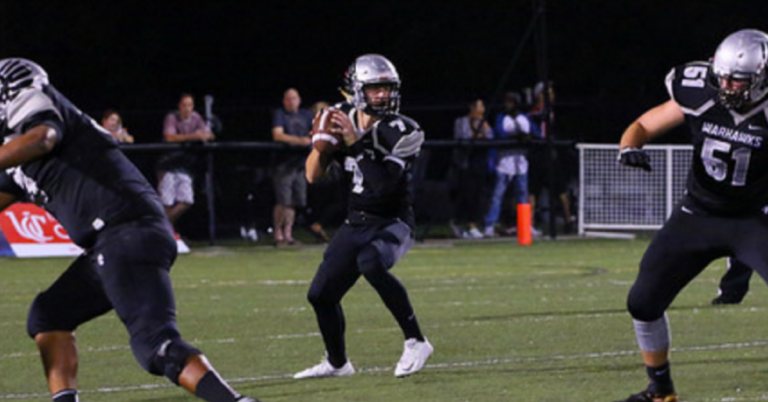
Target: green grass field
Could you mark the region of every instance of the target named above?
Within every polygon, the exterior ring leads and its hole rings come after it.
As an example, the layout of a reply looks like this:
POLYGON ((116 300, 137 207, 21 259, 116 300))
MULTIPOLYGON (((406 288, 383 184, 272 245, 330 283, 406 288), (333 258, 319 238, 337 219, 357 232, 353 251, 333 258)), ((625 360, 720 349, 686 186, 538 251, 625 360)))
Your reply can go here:
MULTIPOLYGON (((202 349, 223 375, 241 391, 269 402, 292 401, 547 401, 613 401, 644 388, 646 382, 624 301, 647 241, 565 240, 522 247, 510 242, 440 243, 418 245, 393 269, 407 287, 424 331, 437 350, 423 372, 405 379, 395 379, 392 371, 402 349, 402 338, 397 326, 370 286, 361 279, 344 300, 348 329, 348 352, 359 373, 349 378, 296 381, 290 375, 320 361, 323 351, 314 316, 304 296, 322 254, 322 248, 275 249, 268 247, 201 248, 179 258, 173 272, 181 329, 187 340, 202 349)), ((684 290, 669 311, 673 336, 673 373, 683 401, 768 401, 768 292, 757 280, 742 306, 710 307, 725 262, 718 261, 684 290)), ((25 313, 35 294, 49 285, 67 265, 70 259, 0 260, 0 399, 48 401, 47 391, 35 345, 25 334, 25 313)), ((129 350, 126 333, 114 314, 109 314, 83 326, 78 332, 81 401, 177 401, 194 399, 162 379, 142 372, 129 350)))

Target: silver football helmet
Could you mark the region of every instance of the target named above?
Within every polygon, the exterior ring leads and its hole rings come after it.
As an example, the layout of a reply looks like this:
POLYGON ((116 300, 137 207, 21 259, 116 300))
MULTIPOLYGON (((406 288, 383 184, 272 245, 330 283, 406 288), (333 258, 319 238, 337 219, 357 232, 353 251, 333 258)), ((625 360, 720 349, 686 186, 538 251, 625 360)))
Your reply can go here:
POLYGON ((730 35, 718 46, 711 64, 711 72, 717 84, 719 100, 724 106, 730 109, 740 109, 751 105, 763 99, 768 92, 768 81, 766 73, 766 67, 768 63, 768 35, 761 31, 752 29, 744 29, 730 35), (722 79, 729 79, 747 81, 747 85, 742 89, 723 88, 722 79))
POLYGON ((369 114, 378 116, 387 114, 398 113, 400 104, 400 79, 394 65, 386 58, 378 54, 367 54, 357 58, 345 72, 342 92, 345 96, 357 109, 369 114), (371 84, 382 85, 380 84, 390 85, 390 98, 382 105, 373 105, 365 94, 364 88, 371 84))
POLYGON ((6 113, 8 104, 16 98, 22 90, 31 87, 41 89, 45 85, 49 84, 48 76, 44 69, 34 62, 24 59, 16 58, 0 59, 0 123, 6 120, 6 113))

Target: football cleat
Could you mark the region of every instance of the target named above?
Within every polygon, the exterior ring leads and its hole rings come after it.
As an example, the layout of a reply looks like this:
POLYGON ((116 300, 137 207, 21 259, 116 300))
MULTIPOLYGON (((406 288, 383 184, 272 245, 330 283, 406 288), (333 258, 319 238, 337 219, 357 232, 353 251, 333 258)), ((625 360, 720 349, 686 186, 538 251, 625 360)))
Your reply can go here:
POLYGON ((722 293, 711 301, 712 305, 735 304, 739 304, 742 302, 744 295, 738 295, 722 293))
POLYGON ((678 401, 676 393, 663 394, 657 393, 653 393, 647 389, 637 394, 630 395, 627 399, 623 399, 615 402, 676 402, 678 401))
POLYGON ((394 373, 396 377, 402 377, 411 375, 421 370, 435 349, 433 347, 426 338, 423 342, 418 341, 414 338, 410 338, 405 341, 403 354, 398 362, 394 373))
POLYGON ((326 356, 319 364, 297 373, 292 377, 295 379, 314 378, 337 377, 343 377, 355 375, 355 369, 349 360, 341 368, 337 368, 330 364, 326 356))

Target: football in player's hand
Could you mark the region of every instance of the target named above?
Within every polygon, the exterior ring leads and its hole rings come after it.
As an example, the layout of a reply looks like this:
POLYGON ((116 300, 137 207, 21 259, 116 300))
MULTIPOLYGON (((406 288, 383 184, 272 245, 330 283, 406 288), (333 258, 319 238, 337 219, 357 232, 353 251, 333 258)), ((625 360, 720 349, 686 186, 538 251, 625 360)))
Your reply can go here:
POLYGON ((341 134, 331 132, 331 128, 339 127, 332 122, 333 113, 344 113, 339 110, 332 107, 327 107, 315 116, 311 133, 313 147, 319 152, 324 153, 333 153, 344 143, 341 134))

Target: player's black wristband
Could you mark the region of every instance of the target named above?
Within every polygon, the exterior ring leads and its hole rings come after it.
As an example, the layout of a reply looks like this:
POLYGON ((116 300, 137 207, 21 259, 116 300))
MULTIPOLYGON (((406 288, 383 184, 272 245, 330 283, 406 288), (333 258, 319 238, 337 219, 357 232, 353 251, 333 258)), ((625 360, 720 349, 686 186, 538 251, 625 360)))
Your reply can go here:
POLYGON ((620 150, 617 158, 618 162, 624 165, 632 167, 640 168, 646 171, 651 171, 652 169, 650 163, 650 157, 644 150, 636 148, 629 147, 620 150))

